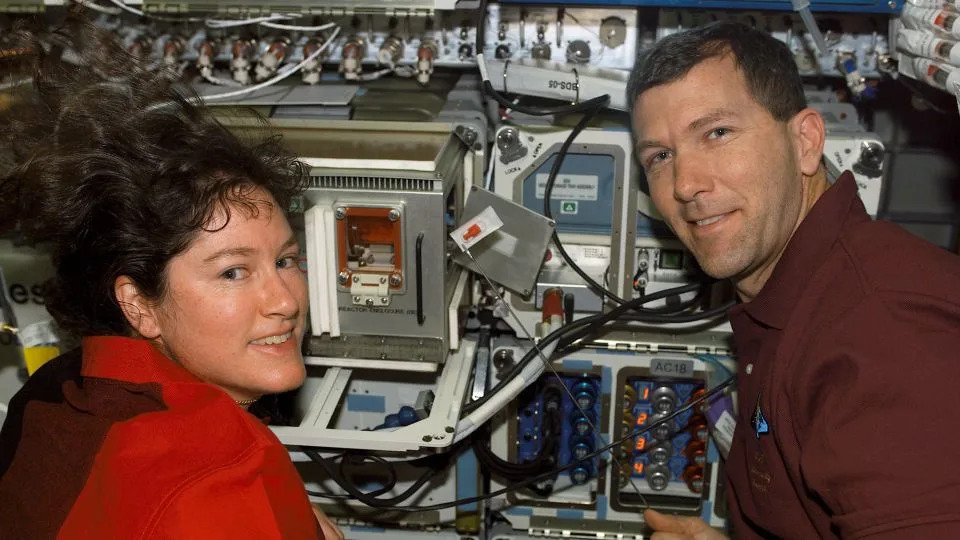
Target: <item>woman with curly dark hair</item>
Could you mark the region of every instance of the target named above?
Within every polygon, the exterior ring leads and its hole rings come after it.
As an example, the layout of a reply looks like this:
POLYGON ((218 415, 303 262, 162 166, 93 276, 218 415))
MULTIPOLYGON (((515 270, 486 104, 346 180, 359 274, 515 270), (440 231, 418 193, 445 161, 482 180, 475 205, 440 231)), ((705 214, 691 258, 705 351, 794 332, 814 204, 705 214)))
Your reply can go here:
POLYGON ((261 396, 297 388, 306 376, 300 350, 308 305, 306 284, 297 264, 299 246, 284 213, 305 178, 301 164, 286 155, 276 138, 245 145, 168 80, 141 68, 112 38, 75 19, 51 34, 21 33, 32 54, 33 83, 0 117, 0 231, 25 241, 52 244, 55 275, 46 295, 48 307, 60 327, 82 337, 82 347, 43 366, 14 398, 0 436, 0 520, 7 536, 18 538, 340 538, 337 529, 322 515, 315 517, 295 468, 273 433, 245 409, 261 396))

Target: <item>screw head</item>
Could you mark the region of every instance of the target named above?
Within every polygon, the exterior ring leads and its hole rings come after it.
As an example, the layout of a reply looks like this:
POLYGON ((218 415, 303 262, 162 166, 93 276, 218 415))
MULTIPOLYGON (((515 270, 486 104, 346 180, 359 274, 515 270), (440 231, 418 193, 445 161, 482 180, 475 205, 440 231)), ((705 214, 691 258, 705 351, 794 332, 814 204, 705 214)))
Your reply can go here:
POLYGON ((386 297, 381 297, 380 302, 382 304, 387 304, 388 300, 388 298, 386 297))
POLYGON ((365 303, 366 303, 367 306, 371 306, 374 304, 374 300, 371 298, 367 298, 365 303))
POLYGON ((361 297, 359 296, 353 296, 353 300, 355 303, 359 303, 361 299, 361 297))
POLYGON ((391 209, 388 214, 388 218, 389 220, 394 222, 400 219, 400 213, 399 211, 395 209, 391 209))
POLYGON ((496 141, 498 146, 501 151, 505 151, 510 149, 519 144, 519 133, 515 128, 509 127, 502 130, 497 134, 496 141))
POLYGON ((390 285, 395 287, 400 285, 402 283, 402 279, 400 275, 398 274, 392 274, 389 279, 389 281, 390 285))
POLYGON ((893 0, 889 0, 887 4, 890 9, 895 9, 896 7, 896 2, 893 0))
POLYGON ((658 491, 663 490, 667 487, 669 482, 665 475, 661 474, 656 475, 651 477, 648 480, 651 488, 658 491))
POLYGON ((346 216, 346 209, 343 207, 337 207, 335 210, 335 217, 337 220, 341 220, 345 218, 346 216))
POLYGON ((342 285, 346 284, 348 281, 350 276, 349 272, 345 271, 343 271, 339 273, 338 278, 338 282, 342 285))
POLYGON ((381 277, 379 280, 380 285, 381 284, 385 284, 387 283, 387 279, 385 277, 381 277))
POLYGON ((360 277, 358 276, 353 276, 352 282, 357 283, 360 281, 360 277))

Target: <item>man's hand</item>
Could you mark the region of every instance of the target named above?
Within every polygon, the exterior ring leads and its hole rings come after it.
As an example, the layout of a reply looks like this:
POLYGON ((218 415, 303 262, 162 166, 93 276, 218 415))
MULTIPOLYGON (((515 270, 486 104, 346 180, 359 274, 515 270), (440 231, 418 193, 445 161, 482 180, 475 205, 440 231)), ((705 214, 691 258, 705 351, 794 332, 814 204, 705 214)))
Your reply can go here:
POLYGON ((312 504, 311 507, 316 517, 325 540, 344 540, 344 536, 337 526, 326 515, 318 506, 312 504))
POLYGON ((726 536, 712 528, 699 518, 691 517, 670 516, 649 509, 644 512, 644 518, 647 524, 655 531, 650 540, 727 540, 726 536))

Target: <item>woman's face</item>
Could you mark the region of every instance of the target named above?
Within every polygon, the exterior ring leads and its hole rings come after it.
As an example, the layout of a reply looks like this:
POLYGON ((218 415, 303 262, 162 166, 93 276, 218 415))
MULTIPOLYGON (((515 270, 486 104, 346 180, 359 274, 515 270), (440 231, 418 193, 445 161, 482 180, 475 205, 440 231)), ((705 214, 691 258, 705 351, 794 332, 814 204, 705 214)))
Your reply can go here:
POLYGON ((261 189, 249 194, 257 203, 257 216, 242 208, 232 208, 227 225, 225 211, 217 212, 204 231, 200 232, 187 249, 173 258, 167 266, 167 293, 153 311, 159 342, 167 354, 200 379, 223 389, 237 401, 294 389, 303 383, 305 370, 300 350, 308 304, 307 285, 297 263, 299 246, 287 220, 270 195, 261 189))

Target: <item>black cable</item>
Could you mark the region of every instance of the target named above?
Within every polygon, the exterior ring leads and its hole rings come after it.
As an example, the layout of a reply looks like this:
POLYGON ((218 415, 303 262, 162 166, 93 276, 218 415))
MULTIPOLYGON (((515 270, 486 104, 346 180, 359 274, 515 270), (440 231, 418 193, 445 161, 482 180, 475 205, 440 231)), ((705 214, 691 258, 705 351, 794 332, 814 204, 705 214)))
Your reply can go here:
POLYGON ((339 494, 327 493, 319 492, 307 489, 306 492, 309 496, 313 497, 329 499, 334 500, 351 500, 355 499, 352 496, 344 494, 339 494))
POLYGON ((668 304, 662 307, 652 308, 643 308, 645 312, 657 314, 669 314, 673 313, 678 314, 682 313, 702 302, 704 298, 702 294, 699 291, 695 296, 688 300, 683 300, 675 304, 668 304))
POLYGON ((389 508, 396 504, 404 502, 417 492, 431 479, 439 473, 437 469, 429 468, 403 492, 394 497, 382 499, 359 490, 352 482, 341 476, 339 472, 330 462, 314 449, 304 447, 300 449, 312 460, 317 463, 324 469, 328 476, 353 498, 369 506, 376 508, 389 508))
MULTIPOLYGON (((669 296, 691 292, 695 291, 703 285, 699 283, 691 283, 659 291, 655 293, 634 299, 628 302, 632 310, 653 315, 659 315, 663 313, 658 310, 663 308, 643 308, 643 304, 663 299, 669 296)), ((582 338, 587 335, 594 333, 607 323, 613 321, 615 317, 611 317, 610 314, 615 313, 621 314, 628 311, 621 306, 593 320, 587 325, 590 327, 574 335, 576 336, 572 339, 566 338, 560 341, 558 345, 559 349, 566 348, 572 343, 582 338)))
POLYGON ((550 469, 554 465, 557 446, 556 441, 558 437, 545 438, 539 454, 536 459, 523 463, 516 463, 508 461, 495 454, 487 445, 484 437, 475 436, 472 443, 472 447, 479 461, 488 469, 495 474, 510 480, 517 480, 529 477, 531 475, 538 474, 550 469))
POLYGON ((529 486, 550 478, 571 468, 584 461, 589 460, 619 446, 628 439, 634 439, 650 431, 661 424, 672 421, 678 416, 718 394, 735 382, 737 376, 731 376, 717 386, 668 415, 649 425, 635 431, 610 443, 578 460, 573 460, 569 463, 546 472, 486 494, 432 505, 422 506, 391 507, 390 510, 408 512, 435 511, 475 503, 503 495, 529 486))
POLYGON ((381 487, 366 494, 371 497, 377 497, 391 491, 396 485, 398 476, 395 466, 391 463, 379 456, 368 454, 363 454, 351 456, 345 453, 340 455, 339 472, 342 478, 347 479, 350 477, 345 470, 347 463, 347 458, 359 458, 361 463, 367 460, 375 461, 385 466, 388 471, 388 481, 381 487))
POLYGON ((416 314, 418 325, 422 326, 425 322, 425 318, 423 306, 423 272, 422 249, 424 233, 420 232, 417 237, 415 244, 415 268, 416 290, 416 314))
POLYGON ((308 495, 336 500, 355 499, 372 507, 404 512, 435 511, 478 502, 531 486, 537 483, 552 478, 584 461, 589 460, 621 445, 624 441, 638 437, 650 431, 661 424, 672 421, 678 416, 718 394, 735 382, 737 376, 733 375, 702 395, 655 422, 613 441, 578 460, 573 460, 569 463, 507 486, 501 489, 484 495, 425 506, 391 506, 395 500, 401 502, 411 496, 436 474, 436 470, 429 469, 412 485, 403 493, 390 499, 380 499, 372 498, 361 492, 348 482, 344 481, 326 460, 317 451, 307 448, 300 448, 306 455, 323 467, 331 478, 350 495, 328 494, 307 490, 308 495))
POLYGON ((463 412, 468 414, 474 411, 486 402, 512 379, 518 376, 523 369, 541 353, 538 352, 548 345, 583 327, 596 324, 594 328, 598 328, 620 316, 630 309, 636 309, 644 304, 657 300, 678 292, 689 292, 697 289, 701 285, 692 283, 668 289, 623 303, 607 312, 578 319, 555 330, 539 341, 536 347, 532 348, 504 375, 496 385, 479 398, 463 406, 463 412))
MULTIPOLYGON (((724 314, 733 306, 734 302, 727 303, 705 311, 683 313, 684 310, 696 304, 700 298, 699 294, 691 300, 682 302, 676 307, 671 306, 659 308, 643 308, 642 304, 665 298, 669 296, 695 291, 705 285, 699 283, 692 283, 663 290, 630 301, 640 305, 632 307, 633 313, 622 315, 622 319, 649 324, 686 323, 711 319, 724 314)), ((613 319, 604 319, 591 322, 588 328, 583 329, 570 338, 563 339, 558 345, 559 350, 565 348, 572 343, 596 332, 613 319)))
POLYGON ((556 461, 559 448, 559 437, 562 432, 559 404, 562 399, 562 390, 552 384, 544 390, 544 407, 543 420, 539 434, 541 446, 535 459, 522 463, 516 463, 508 461, 493 453, 486 443, 489 438, 489 426, 487 425, 474 436, 472 446, 480 462, 490 470, 507 479, 514 480, 526 478, 533 474, 538 474, 553 467, 556 461))
MULTIPOLYGON (((537 116, 568 114, 582 112, 584 114, 564 141, 556 155, 555 160, 547 179, 544 196, 544 216, 552 220, 552 213, 550 207, 552 190, 563 162, 574 140, 592 119, 604 108, 610 103, 610 95, 602 95, 580 103, 549 108, 544 108, 521 106, 512 102, 496 91, 489 80, 485 80, 482 85, 484 92, 504 107, 526 114, 537 116)), ((552 240, 561 256, 568 266, 592 288, 619 305, 628 301, 594 280, 572 259, 561 243, 557 232, 557 227, 553 227, 552 240)), ((480 14, 483 21, 485 14, 480 14)))
POLYGON ((736 304, 735 300, 710 309, 686 314, 672 314, 666 315, 662 314, 640 313, 627 313, 622 316, 622 319, 638 322, 652 324, 683 323, 695 322, 714 318, 723 315, 736 304))
POLYGON ((595 109, 605 107, 609 102, 609 95, 598 96, 579 103, 563 105, 551 107, 538 107, 519 104, 507 99, 494 88, 491 82, 488 80, 483 82, 481 86, 485 93, 499 104, 504 107, 514 111, 533 116, 563 115, 588 112, 595 109))
MULTIPOLYGON (((528 351, 523 360, 514 365, 507 374, 502 377, 496 386, 489 390, 481 397, 464 405, 463 408, 463 413, 471 413, 482 405, 501 389, 508 381, 518 376, 523 367, 529 362, 528 357, 531 351, 528 351)), ((594 321, 604 315, 596 315, 577 320, 570 324, 565 325, 552 332, 538 342, 536 347, 542 348, 559 339, 565 334, 594 321)), ((534 354, 537 354, 537 348, 531 349, 534 354)))
MULTIPOLYGON (((558 348, 565 348, 577 341, 594 333, 607 323, 619 318, 631 309, 635 309, 642 304, 656 300, 667 291, 661 291, 647 297, 634 299, 618 306, 609 312, 581 319, 556 330, 537 343, 541 350, 550 343, 565 338, 558 344, 558 348)), ((685 315, 630 314, 635 318, 630 319, 653 324, 659 324, 665 322, 693 322, 717 317, 724 314, 732 307, 733 303, 728 303, 706 311, 685 315)), ((464 405, 463 412, 469 414, 485 403, 513 378, 517 376, 524 368, 540 354, 537 348, 531 348, 495 386, 478 399, 464 405)), ((690 287, 692 284, 680 288, 690 287)))
MULTIPOLYGON (((544 216, 553 220, 551 208, 551 196, 554 185, 564 160, 574 140, 598 112, 602 106, 586 112, 570 133, 558 151, 546 181, 544 196, 544 216)), ((608 288, 592 279, 573 259, 565 249, 559 237, 558 227, 554 227, 552 233, 552 240, 562 258, 572 270, 592 288, 600 293, 602 297, 606 297, 621 305, 629 301, 620 297, 608 288)), ((655 311, 643 308, 642 305, 635 308, 644 313, 630 319, 654 324, 687 322, 711 318, 715 315, 705 313, 700 317, 685 315, 676 315, 677 319, 673 319, 673 310, 661 308, 655 311)), ((657 296, 657 300, 676 293, 671 291, 670 294, 657 296)), ((700 288, 700 283, 692 284, 695 290, 700 288)), ((609 96, 602 96, 607 98, 609 103, 609 96)))
MULTIPOLYGON (((551 195, 557 177, 571 145, 576 138, 603 107, 609 104, 609 95, 604 95, 605 100, 592 109, 588 110, 581 118, 566 138, 555 156, 555 159, 547 178, 544 195, 544 206, 543 215, 549 219, 553 219, 551 208, 551 195)), ((562 258, 572 270, 580 276, 590 287, 619 304, 627 302, 616 294, 594 280, 576 263, 565 249, 559 238, 557 227, 553 227, 552 240, 562 258)))
MULTIPOLYGON (((500 380, 497 384, 478 399, 463 405, 463 413, 469 414, 485 403, 513 378, 519 375, 529 362, 534 360, 546 346, 586 326, 593 325, 594 329, 583 335, 588 335, 608 322, 614 320, 629 310, 641 307, 645 304, 679 292, 689 292, 698 289, 701 284, 687 284, 628 301, 614 308, 608 312, 586 317, 565 325, 552 332, 538 342, 536 347, 530 349, 500 380)), ((650 314, 650 317, 663 317, 662 315, 650 314)), ((668 322, 686 322, 682 320, 676 321, 672 319, 668 322)), ((725 310, 730 308, 726 305, 720 307, 725 310)), ((719 307, 712 311, 720 311, 719 307)), ((714 312, 710 316, 718 316, 714 312)), ((692 320, 701 320, 694 317, 692 320)))
MULTIPOLYGON (((705 311, 682 314, 659 315, 643 313, 626 313, 620 318, 632 321, 649 324, 687 323, 707 320, 725 315, 728 310, 735 305, 734 301, 705 311)), ((600 324, 593 324, 567 338, 559 344, 557 348, 566 348, 577 341, 581 340, 595 333, 603 326, 610 321, 605 321, 600 324)))

